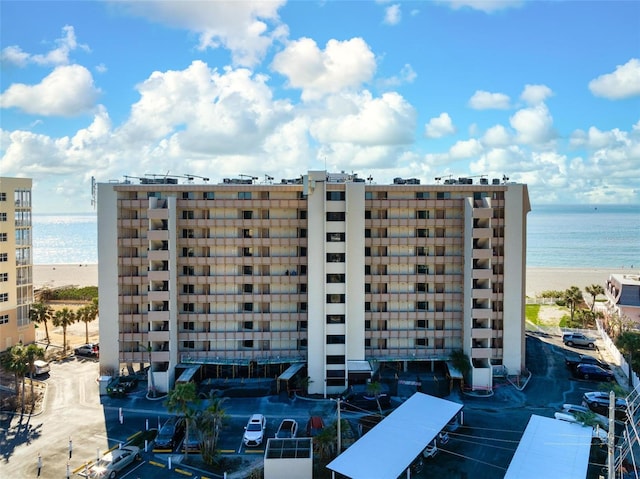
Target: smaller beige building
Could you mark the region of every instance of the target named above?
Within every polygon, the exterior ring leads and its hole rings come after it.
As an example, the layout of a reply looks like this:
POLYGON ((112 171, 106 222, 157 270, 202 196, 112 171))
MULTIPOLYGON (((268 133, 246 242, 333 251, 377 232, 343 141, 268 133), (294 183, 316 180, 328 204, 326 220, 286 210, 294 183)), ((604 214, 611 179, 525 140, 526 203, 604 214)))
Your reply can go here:
POLYGON ((617 315, 621 318, 633 322, 640 327, 640 274, 611 274, 604 289, 608 300, 607 307, 610 312, 617 315))
POLYGON ((0 350, 4 350, 20 342, 29 344, 35 340, 35 328, 29 317, 29 313, 33 299, 31 192, 32 180, 25 178, 16 178, 0 177, 0 350))

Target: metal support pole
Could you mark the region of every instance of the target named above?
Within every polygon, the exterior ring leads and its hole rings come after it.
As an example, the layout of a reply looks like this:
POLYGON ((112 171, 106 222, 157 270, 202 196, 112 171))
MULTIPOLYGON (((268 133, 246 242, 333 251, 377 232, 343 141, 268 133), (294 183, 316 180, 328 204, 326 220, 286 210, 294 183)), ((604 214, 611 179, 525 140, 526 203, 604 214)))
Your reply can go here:
POLYGON ((337 401, 337 450, 339 456, 341 452, 341 398, 338 398, 337 401))
POLYGON ((609 423, 607 451, 608 451, 607 461, 608 479, 615 479, 615 447, 614 449, 615 441, 615 393, 610 390, 609 399, 609 423))

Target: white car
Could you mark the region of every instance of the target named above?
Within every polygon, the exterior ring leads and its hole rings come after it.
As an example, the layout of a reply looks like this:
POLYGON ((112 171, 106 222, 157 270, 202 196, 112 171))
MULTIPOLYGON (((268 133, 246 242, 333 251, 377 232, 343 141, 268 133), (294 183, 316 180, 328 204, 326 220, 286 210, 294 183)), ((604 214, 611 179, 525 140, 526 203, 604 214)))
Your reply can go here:
POLYGON ((598 425, 606 430, 608 430, 609 423, 608 418, 603 415, 596 413, 592 411, 587 407, 582 405, 568 404, 563 404, 562 411, 563 412, 571 414, 577 417, 592 417, 593 419, 598 425))
POLYGON ((259 446, 263 442, 264 436, 264 432, 266 428, 266 418, 261 414, 253 414, 250 418, 245 429, 243 440, 244 445, 248 447, 252 447, 259 446))
POLYGON ((586 425, 576 417, 576 415, 566 412, 556 412, 554 415, 555 419, 573 423, 579 424, 583 426, 592 428, 592 443, 607 444, 608 440, 608 435, 607 431, 602 428, 598 426, 588 426, 586 425))
POLYGON ((105 455, 98 461, 90 467, 88 477, 91 478, 103 478, 114 479, 120 471, 135 461, 140 459, 140 448, 133 446, 125 446, 119 449, 116 449, 105 455))
POLYGON ((295 438, 297 433, 298 427, 297 421, 293 419, 284 419, 281 423, 276 433, 275 437, 280 439, 285 438, 295 438))
POLYGON ((35 361, 34 362, 34 374, 37 376, 45 374, 50 372, 50 366, 48 362, 41 360, 37 360, 35 361))

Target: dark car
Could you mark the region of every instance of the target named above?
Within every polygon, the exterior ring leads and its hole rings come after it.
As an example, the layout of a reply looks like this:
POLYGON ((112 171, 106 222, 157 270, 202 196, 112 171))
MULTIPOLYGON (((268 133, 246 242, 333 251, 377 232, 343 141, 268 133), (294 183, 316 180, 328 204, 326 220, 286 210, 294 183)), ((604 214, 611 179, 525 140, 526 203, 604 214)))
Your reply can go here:
POLYGON ((137 377, 133 376, 120 376, 111 380, 107 387, 107 392, 110 396, 119 397, 124 397, 128 393, 132 391, 137 387, 138 383, 137 377))
POLYGON ((184 436, 185 428, 185 422, 183 417, 172 416, 166 421, 159 431, 155 441, 155 449, 169 449, 173 450, 180 442, 184 436))
MULTIPOLYGON (((598 391, 584 393, 582 404, 588 407, 592 411, 608 418, 609 403, 610 403, 608 392, 598 391)), ((627 421, 627 403, 625 399, 617 397, 615 400, 615 419, 622 421, 627 421)))
POLYGON ((377 411, 379 408, 386 409, 390 408, 391 402, 388 392, 384 391, 378 393, 377 397, 373 394, 365 390, 360 390, 351 388, 341 396, 341 407, 343 410, 360 411, 377 411))
POLYGON ((569 354, 565 356, 565 363, 568 368, 572 371, 580 364, 593 364, 607 370, 611 369, 610 365, 592 356, 587 355, 583 354, 569 354))
POLYGON ((574 377, 581 378, 586 380, 609 381, 614 381, 615 377, 613 373, 598 366, 594 364, 581 363, 576 366, 574 370, 574 377))

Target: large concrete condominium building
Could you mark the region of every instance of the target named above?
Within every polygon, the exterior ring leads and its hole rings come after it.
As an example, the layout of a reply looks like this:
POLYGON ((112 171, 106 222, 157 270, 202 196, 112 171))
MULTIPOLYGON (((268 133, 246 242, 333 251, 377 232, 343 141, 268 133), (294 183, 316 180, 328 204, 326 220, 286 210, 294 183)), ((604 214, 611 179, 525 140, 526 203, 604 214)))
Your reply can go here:
POLYGON ((463 350, 473 365, 466 384, 476 388, 491 388, 495 369, 518 375, 525 362, 524 324, 526 216, 530 208, 526 185, 483 179, 475 185, 471 179, 447 180, 444 184, 420 185, 418 180, 397 180, 387 185, 367 183, 353 175, 312 171, 298 179, 258 184, 254 179, 225 179, 221 184, 193 184, 193 177, 178 185, 178 178, 142 178, 140 182, 98 184, 98 207, 101 364, 103 374, 116 373, 125 365, 150 364, 156 389, 167 390, 190 365, 200 365, 201 377, 274 377, 292 365, 306 364, 309 393, 335 394, 369 376, 385 363, 404 369, 412 362, 447 361, 453 352, 463 350))
POLYGON ((29 315, 33 298, 32 260, 31 179, 0 177, 0 350, 4 350, 19 343, 32 343, 35 339, 35 329, 29 315))

